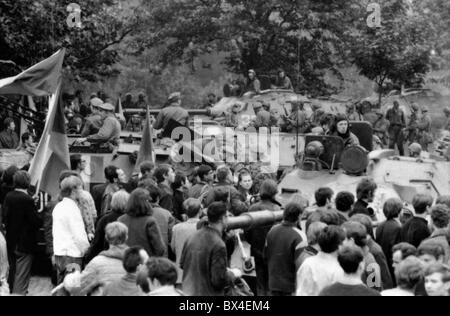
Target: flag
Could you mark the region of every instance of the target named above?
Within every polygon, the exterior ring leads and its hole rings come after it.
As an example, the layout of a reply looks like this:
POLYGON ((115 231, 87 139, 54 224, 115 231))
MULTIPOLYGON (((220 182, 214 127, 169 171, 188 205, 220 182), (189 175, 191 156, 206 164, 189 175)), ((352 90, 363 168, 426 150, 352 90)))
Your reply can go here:
POLYGON ((116 104, 115 111, 116 115, 119 119, 120 120, 124 121, 126 120, 124 114, 123 108, 121 102, 121 97, 120 95, 116 104))
POLYGON ((58 181, 61 171, 70 169, 70 158, 66 133, 65 128, 64 112, 61 89, 61 81, 59 81, 55 93, 50 97, 49 106, 49 111, 44 130, 33 160, 30 167, 31 185, 37 185, 38 191, 42 191, 51 195, 53 200, 57 197, 59 190, 59 185, 58 181))
POLYGON ((55 93, 58 84, 61 79, 61 71, 65 53, 65 49, 63 48, 47 59, 35 65, 16 76, 3 79, 0 80, 0 94, 13 94, 39 96, 47 96, 55 93))
POLYGON ((142 136, 140 149, 138 155, 135 170, 138 170, 140 164, 146 161, 150 161, 155 162, 154 152, 152 131, 153 129, 150 118, 149 108, 147 105, 146 120, 142 136))

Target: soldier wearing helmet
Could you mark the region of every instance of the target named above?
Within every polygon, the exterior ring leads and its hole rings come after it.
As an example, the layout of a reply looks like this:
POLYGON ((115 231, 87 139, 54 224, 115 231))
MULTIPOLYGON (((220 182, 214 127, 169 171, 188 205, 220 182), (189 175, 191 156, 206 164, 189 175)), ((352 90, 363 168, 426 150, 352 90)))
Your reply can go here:
POLYGON ((428 108, 424 106, 422 109, 422 115, 419 121, 418 122, 418 139, 423 151, 428 152, 428 149, 429 145, 433 143, 432 128, 432 120, 428 112, 428 108))
POLYGON ((383 147, 388 145, 389 134, 388 136, 388 131, 390 124, 388 120, 384 117, 384 112, 380 109, 376 109, 375 113, 378 117, 377 121, 373 124, 374 135, 378 136, 378 137, 382 143, 383 147))
POLYGON ((419 116, 418 114, 420 109, 418 105, 414 103, 411 106, 411 116, 409 121, 404 131, 404 139, 410 144, 417 142, 418 134, 418 124, 419 116))
POLYGON ((393 107, 388 110, 386 115, 386 119, 390 122, 389 131, 389 149, 395 149, 396 144, 400 155, 400 156, 404 156, 404 148, 402 131, 406 126, 405 116, 403 111, 400 109, 400 105, 398 101, 394 101, 393 107))
POLYGON ((444 109, 444 113, 446 117, 446 122, 444 126, 444 130, 450 131, 450 106, 448 106, 444 109))
POLYGON ((410 157, 415 158, 420 158, 421 156, 422 150, 422 146, 420 144, 416 143, 412 143, 408 148, 410 156, 410 157))

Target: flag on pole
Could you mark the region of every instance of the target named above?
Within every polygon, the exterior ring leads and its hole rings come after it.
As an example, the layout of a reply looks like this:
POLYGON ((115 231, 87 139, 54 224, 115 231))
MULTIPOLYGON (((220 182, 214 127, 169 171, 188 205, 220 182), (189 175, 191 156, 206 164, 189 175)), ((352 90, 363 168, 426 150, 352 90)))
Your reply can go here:
POLYGON ((61 81, 60 81, 54 94, 50 97, 49 106, 49 112, 43 134, 38 146, 30 167, 31 185, 37 185, 38 191, 42 191, 50 194, 54 200, 59 192, 59 185, 58 181, 61 171, 70 169, 70 158, 65 127, 64 112, 61 89, 61 81))
POLYGON ((65 49, 63 48, 47 59, 35 65, 16 76, 3 79, 0 80, 0 94, 14 94, 38 96, 47 96, 55 93, 58 84, 61 78, 61 71, 65 53, 65 49))
POLYGON ((119 119, 120 120, 125 121, 125 118, 123 109, 121 101, 121 97, 120 95, 116 104, 115 111, 116 115, 119 119))
POLYGON ((149 108, 147 104, 146 119, 145 125, 144 127, 142 137, 141 144, 136 163, 135 171, 139 169, 140 164, 146 161, 150 161, 155 162, 155 156, 153 144, 153 128, 151 122, 149 108))

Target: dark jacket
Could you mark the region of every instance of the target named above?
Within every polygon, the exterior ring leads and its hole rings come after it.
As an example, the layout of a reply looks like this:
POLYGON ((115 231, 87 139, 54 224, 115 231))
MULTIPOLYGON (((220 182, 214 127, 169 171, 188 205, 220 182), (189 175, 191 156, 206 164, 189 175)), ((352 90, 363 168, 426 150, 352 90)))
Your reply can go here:
POLYGON ((182 221, 182 215, 186 213, 185 212, 183 206, 184 201, 187 199, 187 195, 184 191, 175 190, 173 194, 173 200, 172 204, 173 206, 172 213, 174 217, 180 221, 182 221))
POLYGON ((226 182, 221 182, 223 183, 217 183, 212 186, 206 196, 205 203, 205 207, 207 207, 212 204, 215 200, 216 193, 219 192, 223 193, 224 195, 228 195, 228 198, 231 203, 233 203, 233 201, 239 201, 240 197, 239 193, 236 188, 232 185, 226 182))
POLYGON ((158 187, 160 191, 160 198, 159 205, 173 214, 173 194, 174 194, 173 190, 169 187, 162 183, 158 183, 158 187))
POLYGON ((18 135, 14 132, 8 131, 9 130, 4 130, 4 131, 0 133, 0 148, 11 149, 17 149, 19 145, 19 139, 18 135))
POLYGON ((424 219, 419 217, 414 217, 408 221, 403 227, 401 233, 401 238, 403 242, 409 243, 417 248, 418 248, 423 241, 431 236, 431 233, 428 226, 428 222, 424 219))
POLYGON ((177 222, 170 212, 164 209, 157 204, 152 205, 153 212, 153 216, 160 230, 163 242, 165 246, 165 250, 164 257, 168 257, 169 251, 169 247, 171 242, 172 236, 172 230, 177 222))
POLYGON ((376 219, 376 215, 373 209, 369 207, 368 208, 369 204, 368 203, 362 200, 357 200, 353 207, 353 210, 350 212, 349 217, 353 217, 352 216, 357 214, 361 214, 369 216, 374 220, 376 219))
POLYGON ((132 217, 127 214, 120 217, 118 221, 126 225, 129 228, 127 244, 130 247, 139 246, 144 248, 147 252, 149 256, 153 256, 160 257, 164 255, 165 251, 165 247, 160 230, 153 216, 136 217, 132 217))
POLYGON ((46 254, 49 256, 53 256, 54 251, 53 250, 53 230, 52 232, 53 226, 53 211, 58 202, 56 201, 51 201, 45 206, 44 210, 41 215, 43 220, 44 238, 46 246, 46 254))
POLYGON ((306 241, 301 237, 299 229, 293 224, 286 222, 273 227, 268 234, 264 255, 268 265, 269 281, 269 290, 284 293, 294 293, 296 288, 296 259, 299 254, 298 249, 306 247, 306 241))
POLYGON ((393 288, 394 286, 393 281, 386 257, 380 245, 377 244, 373 239, 369 239, 368 245, 369 249, 369 251, 373 256, 374 257, 377 264, 379 265, 380 269, 382 285, 382 290, 388 290, 393 288))
POLYGON ((389 269, 390 270, 394 285, 395 285, 395 276, 393 266, 393 256, 392 251, 393 247, 401 242, 401 232, 402 228, 399 222, 398 223, 395 219, 391 219, 384 222, 377 228, 376 233, 376 241, 381 247, 386 258, 389 269))
POLYGON ((231 283, 231 276, 227 271, 228 263, 226 246, 219 233, 207 225, 194 234, 186 243, 181 256, 180 266, 183 270, 183 292, 189 296, 223 296, 225 287, 231 283))
POLYGON ((99 213, 101 211, 102 207, 103 196, 107 186, 108 186, 109 183, 103 183, 105 184, 101 184, 94 186, 91 192, 91 194, 94 200, 96 209, 98 212, 99 213))
POLYGON ((31 254, 35 252, 37 247, 37 236, 41 221, 38 215, 34 201, 32 197, 25 193, 17 191, 12 191, 6 196, 3 208, 5 218, 6 236, 8 251, 13 251, 17 250, 22 253, 31 254))

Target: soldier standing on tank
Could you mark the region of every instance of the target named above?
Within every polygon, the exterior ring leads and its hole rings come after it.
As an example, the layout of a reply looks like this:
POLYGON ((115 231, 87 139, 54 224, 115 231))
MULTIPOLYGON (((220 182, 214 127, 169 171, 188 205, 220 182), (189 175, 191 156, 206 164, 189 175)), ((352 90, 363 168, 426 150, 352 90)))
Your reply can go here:
POLYGON ((449 131, 450 131, 450 106, 449 106, 444 109, 444 113, 446 117, 446 122, 443 128, 444 130, 449 131))
POLYGON ((390 108, 387 112, 386 117, 390 124, 388 132, 389 132, 389 149, 395 149, 396 144, 399 151, 400 156, 404 156, 404 150, 401 133, 403 129, 406 125, 404 112, 400 108, 400 104, 396 101, 394 101, 393 108, 390 108))
POLYGON ((296 133, 304 133, 308 130, 309 126, 306 112, 304 109, 304 103, 297 101, 287 102, 292 104, 292 109, 291 113, 289 117, 285 118, 287 132, 296 133))
POLYGON ((419 142, 422 147, 424 151, 428 152, 428 149, 429 145, 433 143, 432 129, 432 120, 430 116, 429 117, 428 108, 423 106, 422 111, 422 115, 419 121, 418 122, 418 134, 419 142))
POLYGON ((259 102, 254 105, 254 109, 256 116, 255 120, 251 123, 251 126, 255 127, 257 129, 264 127, 270 128, 271 117, 269 112, 267 112, 259 102))
POLYGON ((378 115, 378 120, 373 124, 374 135, 378 136, 382 143, 383 147, 387 146, 389 137, 388 132, 390 124, 390 123, 384 116, 384 114, 381 109, 379 109, 374 112, 378 115))
POLYGON ((325 113, 322 108, 322 107, 319 103, 313 102, 312 105, 313 114, 310 119, 310 125, 313 127, 320 127, 321 125, 321 120, 325 113))
POLYGON ((350 122, 351 121, 355 121, 355 122, 359 121, 363 121, 363 117, 362 116, 356 109, 355 105, 353 104, 347 104, 346 107, 347 111, 346 114, 350 122))
POLYGON ((417 104, 413 103, 411 106, 411 116, 407 126, 405 129, 405 135, 404 139, 407 140, 408 144, 411 144, 418 141, 418 122, 419 118, 418 111, 419 113, 419 108, 417 104))

